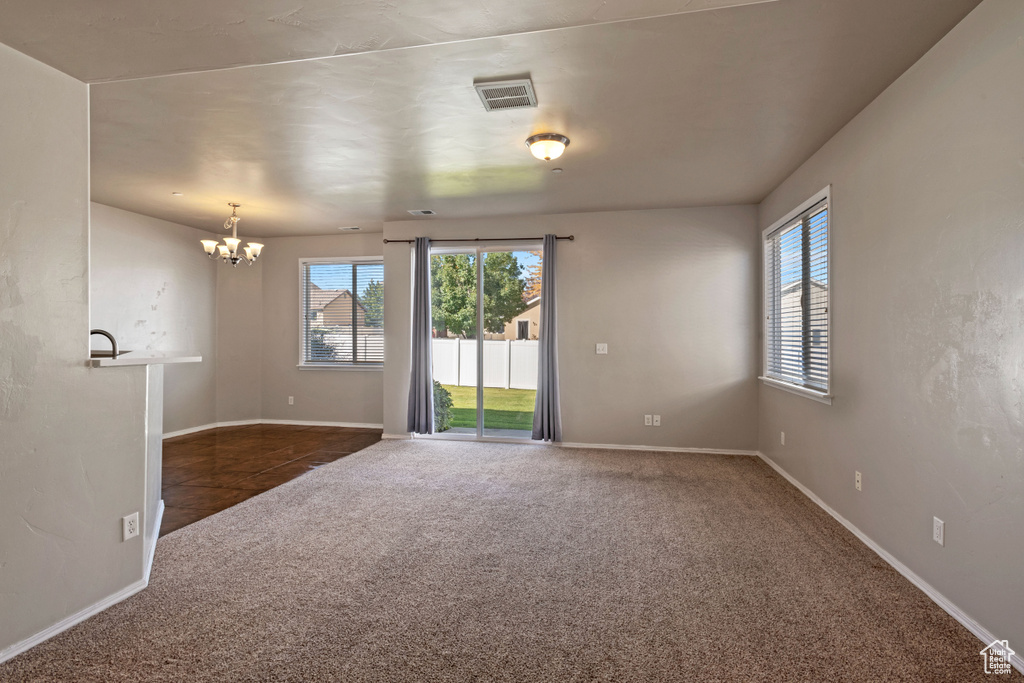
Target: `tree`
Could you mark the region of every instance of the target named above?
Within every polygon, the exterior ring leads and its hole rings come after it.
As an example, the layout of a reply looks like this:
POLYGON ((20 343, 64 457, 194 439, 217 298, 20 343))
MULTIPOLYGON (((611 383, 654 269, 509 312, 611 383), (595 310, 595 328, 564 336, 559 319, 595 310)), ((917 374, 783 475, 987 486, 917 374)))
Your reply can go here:
POLYGON ((439 336, 446 336, 449 331, 458 336, 471 336, 475 334, 476 326, 475 257, 464 254, 449 254, 431 256, 432 310, 433 327, 437 330, 439 336))
POLYGON ((532 255, 538 258, 537 262, 528 266, 525 281, 525 286, 524 297, 527 302, 537 297, 541 296, 541 282, 543 255, 543 251, 530 251, 532 255))
POLYGON ((383 327, 384 284, 375 280, 371 280, 364 290, 360 302, 364 309, 364 317, 366 327, 383 327))
POLYGON ((493 252, 486 255, 483 268, 484 292, 484 328, 486 332, 499 333, 504 332, 504 326, 525 309, 524 292, 525 283, 522 277, 522 269, 516 256, 510 252, 493 252))
MULTIPOLYGON (((458 336, 475 337, 477 332, 476 289, 476 260, 474 256, 463 254, 436 255, 431 258, 432 306, 432 322, 440 337, 450 332, 458 336)), ((522 268, 513 254, 509 252, 494 252, 486 255, 484 262, 484 328, 487 332, 502 333, 505 324, 525 309, 523 294, 525 282, 522 278, 522 268)))

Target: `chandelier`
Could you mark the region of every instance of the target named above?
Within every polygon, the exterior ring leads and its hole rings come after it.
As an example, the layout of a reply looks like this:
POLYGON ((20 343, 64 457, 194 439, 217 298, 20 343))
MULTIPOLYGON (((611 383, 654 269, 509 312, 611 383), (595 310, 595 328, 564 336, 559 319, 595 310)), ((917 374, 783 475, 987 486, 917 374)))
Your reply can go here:
POLYGON ((232 208, 232 213, 224 223, 224 230, 232 230, 232 237, 223 239, 225 244, 220 244, 215 240, 201 240, 204 249, 211 259, 219 255, 225 263, 230 262, 235 268, 240 261, 244 261, 247 265, 251 265, 259 256, 264 245, 260 243, 250 242, 243 249, 244 255, 238 255, 238 248, 241 240, 237 238, 237 224, 240 219, 237 215, 237 209, 242 205, 235 203, 228 203, 232 208))

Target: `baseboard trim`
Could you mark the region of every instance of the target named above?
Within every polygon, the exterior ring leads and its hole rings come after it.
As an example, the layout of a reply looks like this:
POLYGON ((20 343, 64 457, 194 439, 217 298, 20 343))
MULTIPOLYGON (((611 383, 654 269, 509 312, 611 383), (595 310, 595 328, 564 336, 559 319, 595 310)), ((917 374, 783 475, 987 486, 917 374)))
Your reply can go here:
POLYGON ((0 663, 7 661, 68 629, 122 601, 146 588, 147 582, 144 578, 136 582, 98 602, 66 618, 32 636, 13 645, 0 652, 0 663))
POLYGON ((148 585, 155 556, 155 550, 160 533, 160 529, 165 508, 165 504, 162 498, 158 504, 154 529, 154 535, 146 550, 143 581, 148 585))
POLYGON ((759 451, 747 450, 670 447, 641 445, 607 444, 572 442, 553 442, 535 441, 527 439, 505 439, 493 437, 479 440, 475 435, 469 434, 463 435, 459 434, 447 436, 443 434, 432 434, 419 437, 408 433, 384 433, 381 438, 389 440, 411 440, 415 439, 485 443, 513 443, 525 445, 540 445, 579 449, 626 450, 725 455, 738 455, 754 457, 760 455, 759 451))
POLYGON ((691 448, 640 445, 606 444, 567 442, 562 442, 554 444, 565 448, 616 450, 628 450, 685 453, 722 455, 738 455, 755 457, 761 454, 758 451, 727 449, 691 448))
POLYGON ((305 426, 319 426, 372 429, 382 429, 384 424, 369 423, 310 421, 262 419, 255 419, 251 420, 245 420, 217 422, 176 431, 163 433, 163 438, 167 439, 216 428, 262 424, 271 424, 305 426))
MULTIPOLYGON (((873 540, 857 527, 827 504, 819 497, 766 455, 758 452, 758 456, 775 471, 836 520, 909 581, 923 592, 941 608, 978 638, 986 647, 998 638, 988 630, 873 540)), ((1011 658, 1011 664, 1019 673, 1024 673, 1024 658, 1019 654, 1013 654, 1011 658)))
POLYGON ((338 422, 316 421, 282 420, 264 419, 253 422, 256 424, 297 425, 295 426, 320 426, 370 429, 383 429, 383 424, 373 423, 338 422))
POLYGON ((0 652, 0 664, 26 651, 135 594, 148 587, 161 523, 165 508, 165 503, 160 499, 156 514, 155 535, 144 551, 143 579, 68 617, 32 636, 0 652))

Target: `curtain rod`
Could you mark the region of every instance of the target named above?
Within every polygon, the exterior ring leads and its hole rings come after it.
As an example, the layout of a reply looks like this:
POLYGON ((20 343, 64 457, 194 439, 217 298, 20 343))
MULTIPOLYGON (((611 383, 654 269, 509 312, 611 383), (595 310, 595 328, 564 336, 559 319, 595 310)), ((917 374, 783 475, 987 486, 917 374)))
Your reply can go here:
MULTIPOLYGON (((460 239, 443 239, 431 240, 431 243, 452 242, 485 242, 489 241, 504 242, 525 241, 542 242, 544 237, 520 237, 518 238, 482 238, 460 239)), ((383 244, 394 243, 414 243, 415 239, 383 239, 383 244)), ((556 236, 556 240, 563 240, 574 241, 574 234, 567 236, 556 236)))

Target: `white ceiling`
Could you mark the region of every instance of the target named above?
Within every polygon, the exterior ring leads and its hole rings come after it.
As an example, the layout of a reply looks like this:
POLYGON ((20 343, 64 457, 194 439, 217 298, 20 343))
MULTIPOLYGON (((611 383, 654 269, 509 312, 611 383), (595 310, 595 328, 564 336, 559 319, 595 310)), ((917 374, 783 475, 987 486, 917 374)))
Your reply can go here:
POLYGON ((308 0, 301 2, 285 0, 87 0, 1 0, 0 41, 84 81, 93 82, 317 58, 595 24, 775 1, 771 0, 633 0, 609 3, 605 0, 308 0))
POLYGON ((0 0, 18 12, 0 27, 0 40, 84 79, 95 80, 202 69, 215 70, 92 85, 92 188, 95 201, 213 231, 225 220, 228 200, 242 203, 240 232, 255 236, 329 234, 348 224, 379 230, 382 221, 408 219, 407 209, 429 208, 446 217, 547 213, 758 202, 978 4, 979 0, 791 0, 755 4, 721 0, 635 0, 616 9, 595 0, 466 3, 462 0, 308 2, 303 6, 263 1, 148 3, 142 10, 127 2, 64 3, 0 0), (536 84, 539 108, 485 113, 473 88, 473 80, 528 74, 536 84), (542 131, 564 132, 572 141, 563 158, 551 164, 532 159, 522 142, 529 134, 542 131), (62 15, 49 32, 38 18, 62 15), (219 67, 253 63, 264 65, 226 70, 219 67), (693 12, 723 4, 744 6, 693 12))

